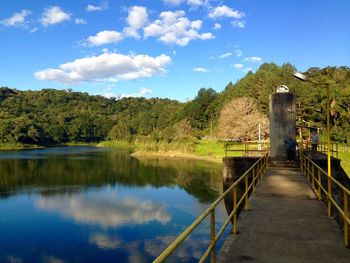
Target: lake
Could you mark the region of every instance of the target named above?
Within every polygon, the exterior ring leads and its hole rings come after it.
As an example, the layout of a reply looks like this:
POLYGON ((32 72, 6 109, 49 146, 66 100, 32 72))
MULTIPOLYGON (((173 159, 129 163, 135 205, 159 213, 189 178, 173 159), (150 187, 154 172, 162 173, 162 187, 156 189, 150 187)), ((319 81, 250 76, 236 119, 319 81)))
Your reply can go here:
MULTIPOLYGON (((185 159, 138 159, 130 156, 130 150, 92 147, 55 147, 46 149, 19 151, 0 151, 0 262, 150 262, 208 207, 222 192, 221 165, 204 161, 185 159)), ((208 245, 210 233, 209 220, 206 220, 170 258, 168 262, 196 262, 208 245)), ((222 222, 225 215, 224 207, 220 206, 217 210, 217 221, 222 222)))

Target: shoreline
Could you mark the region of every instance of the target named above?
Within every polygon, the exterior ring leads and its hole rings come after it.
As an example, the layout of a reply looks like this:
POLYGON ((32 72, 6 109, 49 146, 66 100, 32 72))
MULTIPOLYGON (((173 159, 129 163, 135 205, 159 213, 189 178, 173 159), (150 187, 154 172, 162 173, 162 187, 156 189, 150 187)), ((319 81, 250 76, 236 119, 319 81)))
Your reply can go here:
POLYGON ((0 151, 19 150, 26 150, 43 149, 52 147, 56 147, 75 146, 92 146, 96 147, 98 145, 95 143, 64 143, 66 144, 48 145, 34 145, 16 144, 0 144, 0 151))
POLYGON ((43 149, 47 147, 35 145, 27 145, 29 146, 23 145, 0 145, 0 151, 4 151, 17 150, 26 150, 43 149))
POLYGON ((130 154, 132 156, 138 158, 177 158, 181 159, 182 158, 198 160, 208 161, 216 163, 220 163, 222 162, 221 158, 213 156, 203 156, 194 154, 186 153, 175 151, 159 152, 147 151, 139 150, 141 151, 136 151, 130 154))

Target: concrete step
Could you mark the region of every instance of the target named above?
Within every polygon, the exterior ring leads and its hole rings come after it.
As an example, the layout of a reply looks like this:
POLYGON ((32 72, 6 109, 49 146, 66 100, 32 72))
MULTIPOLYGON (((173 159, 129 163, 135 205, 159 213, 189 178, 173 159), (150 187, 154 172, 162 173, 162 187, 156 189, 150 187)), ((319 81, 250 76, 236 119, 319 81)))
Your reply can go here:
POLYGON ((271 159, 273 160, 269 160, 268 165, 269 167, 286 168, 299 168, 300 166, 300 164, 298 160, 291 162, 287 163, 287 160, 285 159, 271 159))
POLYGON ((266 169, 271 170, 287 170, 298 171, 301 169, 298 167, 280 167, 268 166, 268 168, 266 169))

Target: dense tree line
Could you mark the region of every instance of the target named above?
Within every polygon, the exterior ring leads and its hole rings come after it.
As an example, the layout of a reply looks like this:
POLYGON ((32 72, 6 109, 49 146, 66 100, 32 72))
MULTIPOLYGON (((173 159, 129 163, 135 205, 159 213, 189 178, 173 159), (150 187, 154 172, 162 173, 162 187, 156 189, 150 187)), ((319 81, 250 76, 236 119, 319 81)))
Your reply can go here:
POLYGON ((326 85, 328 84, 330 89, 331 121, 331 140, 350 143, 350 68, 346 67, 341 67, 311 68, 303 74, 307 75, 310 81, 303 82, 293 77, 293 73, 298 70, 290 64, 286 64, 279 66, 273 63, 263 64, 256 73, 249 73, 235 84, 229 83, 221 95, 224 104, 233 99, 239 97, 251 97, 255 99, 258 105, 259 110, 264 114, 268 114, 269 95, 275 91, 277 86, 282 85, 287 85, 291 91, 296 95, 296 109, 297 125, 315 129, 319 128, 321 131, 325 131, 326 123, 327 90, 326 85))
MULTIPOLYGON (((273 63, 265 63, 254 73, 250 72, 243 78, 235 83, 229 83, 223 92, 218 93, 211 88, 201 88, 193 100, 183 103, 174 100, 155 98, 148 99, 142 98, 125 98, 118 100, 106 98, 102 96, 93 96, 83 93, 70 90, 59 90, 47 89, 39 91, 21 91, 4 87, 0 89, 0 143, 21 143, 47 145, 71 142, 96 142, 108 139, 154 141, 164 141, 168 142, 192 138, 201 138, 205 136, 221 136, 219 120, 221 115, 228 114, 228 105, 234 106, 233 100, 243 97, 248 97, 253 99, 259 112, 266 116, 268 115, 269 95, 275 91, 276 87, 283 84, 288 86, 296 95, 298 125, 308 123, 309 127, 325 128, 326 90, 324 83, 328 83, 331 91, 332 139, 337 141, 350 142, 350 69, 346 67, 309 68, 308 73, 311 82, 302 82, 294 78, 295 67, 289 64, 279 66, 273 63)), ((236 125, 244 125, 248 122, 241 121, 236 125)), ((252 139, 256 135, 252 134, 248 139, 252 139)), ((249 125, 255 125, 249 121, 249 125)))

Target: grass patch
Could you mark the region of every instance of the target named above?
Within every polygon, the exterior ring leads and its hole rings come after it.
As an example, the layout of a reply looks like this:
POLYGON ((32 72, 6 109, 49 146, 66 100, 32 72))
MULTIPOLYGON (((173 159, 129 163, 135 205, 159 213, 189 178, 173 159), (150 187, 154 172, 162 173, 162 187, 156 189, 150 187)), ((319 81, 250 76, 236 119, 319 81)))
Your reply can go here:
POLYGON ((27 149, 36 149, 45 148, 42 146, 29 144, 13 143, 0 143, 0 150, 10 150, 27 149))
MULTIPOLYGON (((214 140, 193 140, 188 140, 174 141, 170 143, 164 142, 154 142, 138 141, 134 142, 118 141, 115 140, 102 142, 97 145, 99 147, 112 147, 121 148, 130 147, 137 151, 133 154, 136 156, 160 156, 169 157, 167 156, 175 157, 198 158, 220 162, 225 155, 225 142, 214 140)), ((235 143, 230 145, 230 149, 237 151, 228 152, 227 156, 243 156, 245 147, 243 143, 235 143)), ((249 149, 258 149, 258 144, 250 144, 249 149)))
POLYGON ((339 145, 338 153, 341 160, 341 165, 347 174, 349 178, 350 176, 350 146, 346 145, 339 145))
POLYGON ((108 140, 110 141, 107 141, 101 142, 96 145, 98 147, 108 147, 123 148, 127 148, 134 147, 134 144, 126 141, 108 140))
POLYGON ((200 140, 195 142, 194 154, 201 156, 213 156, 219 158, 221 158, 226 155, 225 154, 224 147, 224 143, 222 142, 211 140, 200 140))

